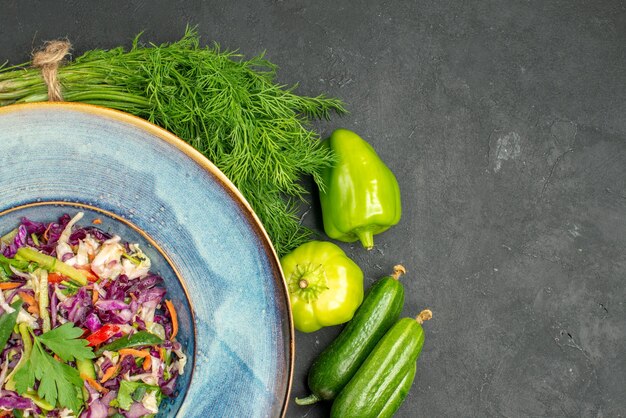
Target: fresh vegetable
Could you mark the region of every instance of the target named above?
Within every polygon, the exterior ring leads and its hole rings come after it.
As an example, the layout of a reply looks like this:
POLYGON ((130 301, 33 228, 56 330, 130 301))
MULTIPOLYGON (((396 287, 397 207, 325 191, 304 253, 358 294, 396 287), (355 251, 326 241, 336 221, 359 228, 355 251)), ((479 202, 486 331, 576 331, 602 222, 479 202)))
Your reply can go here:
MULTIPOLYGON (((11 267, 17 268, 19 270, 25 270, 29 267, 29 262, 24 260, 19 260, 15 258, 8 258, 1 254, 0 255, 0 273, 3 278, 8 278, 12 273, 11 267)), ((12 244, 5 244, 7 249, 14 245, 12 244)))
MULTIPOLYGON (((284 255, 308 239, 311 232, 298 221, 297 206, 307 193, 300 181, 304 176, 312 176, 320 182, 320 171, 333 162, 331 153, 320 146, 319 135, 309 127, 314 119, 329 118, 331 112, 342 114, 345 110, 341 101, 322 96, 308 97, 297 95, 294 87, 288 88, 275 82, 277 67, 261 55, 248 60, 233 52, 220 50, 219 46, 201 47, 197 31, 189 28, 181 40, 168 44, 143 46, 137 36, 129 52, 120 47, 110 50, 92 50, 59 68, 58 74, 64 101, 91 103, 124 111, 146 119, 172 132, 193 146, 215 164, 240 190, 261 220, 279 255, 284 255)), ((39 69, 32 67, 32 62, 16 66, 0 68, 0 105, 48 100, 48 94, 39 69)))
POLYGON ((135 391, 126 417, 150 417, 158 413, 160 398, 175 396, 177 379, 184 373, 186 358, 181 345, 175 338, 178 325, 174 325, 175 307, 165 302, 166 289, 158 286, 163 279, 150 272, 150 260, 135 243, 122 242, 120 236, 112 236, 92 226, 80 227, 75 224, 83 216, 80 212, 71 218, 65 213, 57 222, 41 223, 22 218, 15 233, 6 234, 0 243, 0 283, 0 305, 0 357, 4 366, 0 372, 0 410, 11 409, 14 416, 61 416, 102 417, 122 411, 114 409, 123 380, 139 384, 140 389, 135 391), (60 267, 66 272, 71 269, 88 274, 83 285, 64 274, 53 272, 60 267), (159 389, 148 392, 142 384, 159 389))
POLYGON ((37 395, 52 405, 56 404, 58 399, 59 404, 78 413, 83 401, 77 396, 83 384, 78 371, 64 362, 80 359, 87 359, 95 357, 92 350, 87 347, 87 342, 78 338, 84 333, 81 329, 76 327, 71 323, 66 323, 39 336, 32 333, 33 344, 30 356, 14 375, 15 385, 18 394, 23 395, 38 382, 37 395), (44 350, 44 346, 56 354, 63 362, 57 360, 44 350))
POLYGON ((95 332, 91 334, 86 338, 89 346, 96 346, 108 340, 117 334, 121 332, 121 326, 117 324, 105 324, 95 332))
POLYGON ((91 387, 99 392, 108 392, 108 390, 99 383, 93 378, 89 376, 82 373, 81 372, 80 377, 88 383, 91 387))
POLYGON ((336 129, 324 143, 336 155, 337 161, 334 165, 323 169, 320 193, 324 230, 330 238, 346 242, 360 241, 364 248, 371 249, 374 245, 374 235, 385 231, 392 226, 398 223, 401 217, 401 202, 399 185, 393 173, 383 162, 372 147, 354 132, 344 129, 336 129))
POLYGON ((17 250, 16 256, 24 260, 31 261, 36 263, 43 268, 48 269, 46 270, 57 272, 76 281, 76 282, 84 286, 87 282, 87 274, 83 271, 75 268, 54 257, 39 252, 32 248, 26 247, 22 247, 17 250))
POLYGON ((169 312, 172 323, 172 331, 169 339, 172 340, 174 339, 178 332, 178 325, 177 312, 175 308, 173 303, 169 300, 166 300, 165 302, 168 312, 169 312))
POLYGON ((423 310, 416 319, 404 318, 397 321, 381 339, 353 377, 333 402, 331 409, 331 418, 370 418, 378 417, 382 418, 391 417, 399 407, 404 398, 402 393, 409 385, 407 379, 418 358, 424 343, 424 332, 421 324, 432 317, 431 310, 423 310))
POLYGON ((27 311, 30 313, 35 314, 39 314, 39 307, 37 302, 34 297, 30 294, 26 292, 21 291, 19 292, 18 293, 19 297, 24 300, 24 301, 27 305, 27 311))
POLYGON ((101 382, 104 383, 111 379, 112 378, 118 373, 121 367, 119 363, 110 367, 103 373, 101 378, 101 382))
POLYGON ((117 402, 120 408, 125 410, 129 410, 134 401, 140 400, 147 394, 153 394, 157 400, 157 404, 159 400, 160 402, 161 392, 158 386, 149 385, 139 382, 122 381, 118 395, 117 402))
POLYGON ((378 342, 391 326, 398 320, 404 304, 404 288, 398 279, 405 271, 404 267, 399 265, 394 267, 394 273, 390 276, 386 276, 380 279, 372 285, 354 316, 338 336, 314 361, 308 373, 308 385, 313 394, 301 399, 296 398, 296 403, 300 405, 307 405, 322 400, 334 399, 340 391, 349 381, 378 342))
POLYGON ((147 331, 139 331, 134 334, 125 336, 117 339, 106 345, 101 347, 96 351, 96 355, 101 355, 105 351, 117 351, 126 348, 133 348, 150 345, 156 345, 160 344, 164 341, 157 336, 147 331))
POLYGON ((287 282, 295 328, 303 332, 312 332, 326 326, 336 325, 349 321, 363 300, 363 273, 357 264, 349 258, 341 248, 331 242, 317 241, 310 241, 300 246, 280 260, 287 282))
POLYGON ((0 316, 0 350, 3 350, 6 344, 14 329, 19 311, 22 305, 22 301, 18 298, 11 306, 14 312, 7 312, 0 316))
POLYGON ((77 369, 81 377, 85 376, 92 379, 96 379, 97 378, 95 370, 94 364, 91 358, 82 358, 76 360, 77 369))
POLYGON ((392 417, 406 398, 413 383, 416 373, 416 363, 413 363, 408 370, 385 404, 382 409, 378 414, 378 417, 384 418, 385 417, 392 417))
POLYGON ((21 282, 4 282, 0 283, 0 290, 8 290, 17 288, 23 286, 23 283, 21 282))
POLYGON ((118 351, 120 356, 124 356, 128 355, 134 358, 138 358, 142 359, 142 368, 146 371, 150 369, 151 365, 151 356, 149 350, 139 350, 131 348, 126 348, 118 351))

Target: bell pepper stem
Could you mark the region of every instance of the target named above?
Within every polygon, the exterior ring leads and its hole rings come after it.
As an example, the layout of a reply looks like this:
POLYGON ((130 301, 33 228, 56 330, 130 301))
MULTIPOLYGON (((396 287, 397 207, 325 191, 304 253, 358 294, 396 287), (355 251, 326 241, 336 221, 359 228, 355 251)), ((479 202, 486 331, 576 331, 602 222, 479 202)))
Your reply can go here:
POLYGON ((298 405, 311 405, 321 400, 321 398, 314 394, 312 394, 304 398, 295 398, 295 403, 298 405))
POLYGON ((370 229, 362 229, 356 231, 356 234, 364 248, 368 250, 371 250, 374 246, 374 235, 372 230, 370 229))

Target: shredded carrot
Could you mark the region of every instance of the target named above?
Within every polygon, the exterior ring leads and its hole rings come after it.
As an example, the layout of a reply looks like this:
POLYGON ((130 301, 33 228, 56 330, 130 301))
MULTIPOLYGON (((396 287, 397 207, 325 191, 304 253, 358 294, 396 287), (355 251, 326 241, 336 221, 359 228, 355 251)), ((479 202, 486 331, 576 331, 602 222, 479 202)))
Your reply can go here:
POLYGON ((99 218, 97 218, 93 220, 92 223, 96 225, 98 225, 102 224, 102 220, 99 218))
POLYGON ((95 288, 93 289, 92 290, 92 304, 95 305, 99 298, 99 293, 95 288))
POLYGON ((47 243, 48 241, 48 233, 52 225, 52 223, 49 223, 47 227, 42 236, 46 241, 47 243))
POLYGON ((151 370, 152 357, 149 354, 146 358, 145 356, 142 366, 144 371, 148 371, 151 370))
POLYGON ((2 282, 4 283, 0 283, 0 290, 8 290, 17 288, 21 286, 22 286, 23 283, 17 282, 2 282))
POLYGON ((94 379, 88 376, 83 373, 80 373, 80 377, 85 381, 93 388, 98 391, 101 392, 107 393, 109 390, 101 385, 94 379))
POLYGON ((159 347, 159 356, 161 361, 165 361, 166 349, 163 347, 159 347))
POLYGON ((23 301, 28 304, 27 311, 33 314, 39 314, 39 307, 37 302, 33 296, 28 293, 21 291, 17 293, 23 301))
POLYGON ((123 349, 118 350, 118 353, 122 356, 126 355, 130 355, 134 357, 144 357, 150 354, 147 350, 140 350, 129 348, 125 348, 123 349))
POLYGON ((165 303, 168 310, 170 314, 172 322, 172 333, 170 336, 169 340, 173 340, 177 334, 178 332, 178 322, 177 313, 172 302, 170 300, 166 300, 165 303))
POLYGON ((103 375, 100 381, 102 383, 104 383, 110 379, 118 372, 120 368, 120 364, 119 363, 114 366, 109 367, 103 375))
POLYGON ((90 265, 85 265, 81 266, 76 266, 74 267, 85 273, 86 279, 91 282, 96 282, 99 278, 91 269, 90 265))

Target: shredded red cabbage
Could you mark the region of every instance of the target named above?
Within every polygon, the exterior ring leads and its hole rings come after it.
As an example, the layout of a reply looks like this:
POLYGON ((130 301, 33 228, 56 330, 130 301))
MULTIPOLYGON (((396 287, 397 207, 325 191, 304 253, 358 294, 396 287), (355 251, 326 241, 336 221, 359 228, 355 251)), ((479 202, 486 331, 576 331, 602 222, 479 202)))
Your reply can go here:
MULTIPOLYGON (((161 277, 149 271, 149 260, 136 245, 124 241, 94 226, 73 225, 69 237, 62 234, 72 219, 69 214, 64 214, 55 222, 45 223, 23 218, 8 242, 4 238, 0 247, 0 253, 9 258, 15 257, 18 249, 26 246, 58 259, 57 261, 87 271, 94 278, 82 286, 51 269, 47 274, 47 311, 52 329, 68 321, 84 329, 84 337, 96 348, 102 347, 122 337, 126 338, 139 332, 147 332, 157 337, 161 343, 132 346, 133 350, 142 350, 150 355, 151 363, 145 363, 145 358, 113 351, 105 351, 94 360, 95 383, 99 388, 85 380, 84 385, 89 395, 80 414, 80 418, 103 418, 119 413, 128 418, 154 415, 151 402, 137 394, 127 409, 120 408, 120 381, 143 382, 159 398, 176 396, 176 382, 183 370, 186 360, 179 342, 170 339, 174 330, 170 313, 165 307, 166 291, 161 277), (95 268, 95 259, 102 263, 95 268), (106 372, 114 374, 105 379, 106 372), (112 328, 110 334, 102 332, 112 328), (110 258, 100 259, 109 254, 110 258), (64 253, 57 256, 57 251, 64 253)), ((20 292, 38 301, 42 294, 37 284, 43 280, 36 264, 31 263, 27 269, 13 272, 7 279, 18 283, 16 288, 3 291, 4 300, 11 304, 20 292)), ((43 413, 32 400, 8 390, 0 390, 0 410, 15 410, 28 411, 30 415, 38 416, 43 413)), ((7 363, 9 372, 18 365, 25 348, 19 333, 13 333, 0 352, 1 364, 7 363)), ((30 321, 33 335, 42 335, 43 319, 37 313, 27 312, 24 304, 21 314, 30 321)), ((46 417, 59 416, 61 408, 48 412, 46 417)), ((0 307, 0 314, 5 315, 4 309, 0 307)))

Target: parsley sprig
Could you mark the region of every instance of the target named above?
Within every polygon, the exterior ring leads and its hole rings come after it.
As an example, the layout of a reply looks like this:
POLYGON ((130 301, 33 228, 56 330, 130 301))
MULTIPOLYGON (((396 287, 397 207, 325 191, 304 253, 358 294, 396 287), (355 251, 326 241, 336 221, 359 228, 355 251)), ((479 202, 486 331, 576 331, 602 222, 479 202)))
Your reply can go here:
POLYGON ((87 346, 88 342, 79 338, 83 333, 82 329, 75 327, 73 323, 69 322, 38 336, 33 334, 33 345, 30 356, 14 375, 17 392, 22 395, 35 386, 35 381, 40 382, 37 391, 39 396, 54 406, 58 403, 62 407, 66 407, 77 413, 82 405, 80 392, 83 382, 77 369, 65 363, 81 359, 91 359, 95 357, 92 349, 87 346), (58 356, 62 361, 57 360, 48 352, 46 348, 58 356))

